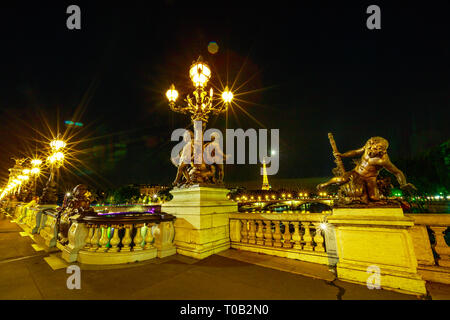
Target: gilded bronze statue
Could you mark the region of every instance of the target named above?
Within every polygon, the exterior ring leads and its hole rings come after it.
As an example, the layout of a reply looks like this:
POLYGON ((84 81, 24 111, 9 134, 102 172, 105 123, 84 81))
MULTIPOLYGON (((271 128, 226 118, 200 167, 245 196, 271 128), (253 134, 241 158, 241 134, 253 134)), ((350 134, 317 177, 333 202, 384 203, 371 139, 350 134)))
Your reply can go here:
POLYGON ((80 184, 75 187, 72 192, 70 198, 66 194, 63 204, 58 213, 59 237, 60 242, 64 244, 68 242, 68 232, 71 225, 70 217, 77 215, 80 217, 91 215, 96 215, 96 212, 89 206, 92 201, 92 196, 85 185, 80 184))
POLYGON ((171 159, 173 164, 178 167, 177 174, 175 179, 172 185, 179 187, 187 187, 196 184, 219 184, 223 182, 224 171, 223 164, 216 160, 219 158, 223 159, 226 156, 217 141, 217 134, 213 133, 211 136, 211 142, 202 145, 201 151, 202 153, 202 159, 201 163, 195 163, 194 158, 194 143, 192 131, 187 130, 183 138, 185 143, 184 147, 176 157, 171 159))
POLYGON ((387 178, 380 179, 376 179, 383 168, 390 172, 396 177, 401 189, 410 191, 416 189, 414 185, 407 183, 406 178, 402 171, 395 166, 390 160, 387 151, 389 144, 387 140, 381 137, 373 137, 369 139, 363 147, 343 153, 338 152, 333 136, 329 132, 329 138, 337 166, 333 171, 336 176, 324 183, 317 186, 319 190, 327 187, 331 185, 336 185, 340 186, 339 193, 339 202, 348 204, 357 202, 364 203, 382 203, 384 199, 380 193, 380 187, 384 192, 391 185, 387 178), (353 170, 346 172, 343 165, 342 158, 355 157, 361 156, 360 160, 355 162, 356 166, 353 170))

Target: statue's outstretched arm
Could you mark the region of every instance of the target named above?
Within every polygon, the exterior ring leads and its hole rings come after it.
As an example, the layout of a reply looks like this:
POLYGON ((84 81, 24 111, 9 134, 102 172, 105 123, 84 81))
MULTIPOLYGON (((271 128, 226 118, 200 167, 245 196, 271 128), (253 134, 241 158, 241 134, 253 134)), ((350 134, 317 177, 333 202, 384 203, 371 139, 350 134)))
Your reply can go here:
POLYGON ((400 187, 406 186, 407 184, 406 178, 403 172, 399 169, 390 161, 389 157, 386 157, 384 168, 391 173, 394 174, 397 180, 400 185, 400 187))
POLYGON ((343 157, 354 157, 362 155, 364 153, 365 147, 362 147, 362 148, 354 150, 349 151, 341 154, 338 154, 338 156, 343 157))
POLYGON ((223 159, 227 157, 227 156, 220 147, 220 145, 217 145, 216 149, 215 150, 218 156, 223 159))

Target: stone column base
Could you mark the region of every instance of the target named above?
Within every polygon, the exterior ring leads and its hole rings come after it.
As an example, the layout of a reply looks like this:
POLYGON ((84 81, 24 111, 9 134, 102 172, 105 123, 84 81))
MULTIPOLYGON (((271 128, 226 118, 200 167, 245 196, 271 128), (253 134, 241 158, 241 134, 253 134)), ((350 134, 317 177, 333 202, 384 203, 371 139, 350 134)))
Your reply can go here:
POLYGON ((336 232, 336 236, 339 261, 337 265, 338 278, 342 280, 359 283, 370 286, 375 286, 379 284, 380 288, 412 294, 426 295, 425 282, 417 272, 417 261, 411 236, 408 231, 414 224, 412 219, 405 217, 401 208, 379 208, 334 208, 333 215, 328 218, 328 222, 334 225, 336 232))
POLYGON ((174 188, 171 192, 173 196, 172 200, 162 205, 162 211, 176 216, 175 225, 175 237, 174 242, 178 253, 198 259, 202 259, 219 252, 226 250, 230 247, 229 224, 229 214, 237 212, 237 204, 226 198, 229 190, 223 187, 207 186, 193 186, 188 188, 174 188))
POLYGON ((177 250, 175 246, 167 246, 169 247, 157 248, 157 256, 158 258, 162 258, 173 255, 177 253, 177 250))

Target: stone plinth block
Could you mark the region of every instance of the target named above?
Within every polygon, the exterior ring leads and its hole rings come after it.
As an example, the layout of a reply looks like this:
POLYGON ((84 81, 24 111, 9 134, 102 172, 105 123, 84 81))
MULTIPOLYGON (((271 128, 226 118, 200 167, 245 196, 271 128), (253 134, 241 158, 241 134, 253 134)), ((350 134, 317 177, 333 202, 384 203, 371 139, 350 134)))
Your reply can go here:
POLYGON ((162 211, 177 216, 174 224, 175 230, 175 237, 174 242, 177 249, 177 253, 200 259, 202 259, 213 254, 230 248, 229 223, 229 213, 237 213, 237 204, 232 201, 227 199, 228 189, 220 187, 200 186, 193 186, 188 188, 174 188, 171 192, 173 196, 172 200, 162 205, 162 211))
POLYGON ((414 225, 413 220, 404 216, 401 208, 335 208, 327 221, 335 227, 337 248, 339 259, 337 266, 338 279, 365 284, 369 283, 379 284, 382 289, 394 290, 406 293, 422 295, 426 294, 425 282, 417 272, 417 261, 411 236, 409 231, 414 225), (375 270, 379 270, 379 276, 376 274, 375 270))

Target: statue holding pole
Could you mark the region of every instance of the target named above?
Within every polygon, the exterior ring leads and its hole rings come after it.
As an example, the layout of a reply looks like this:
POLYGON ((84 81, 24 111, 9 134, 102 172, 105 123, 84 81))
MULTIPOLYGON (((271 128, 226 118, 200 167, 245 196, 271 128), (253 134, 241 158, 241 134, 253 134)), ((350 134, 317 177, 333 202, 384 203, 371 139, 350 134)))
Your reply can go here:
POLYGON ((331 185, 336 185, 340 186, 339 193, 339 203, 349 204, 354 203, 360 203, 367 204, 371 203, 378 204, 386 204, 387 202, 383 200, 378 187, 379 180, 377 180, 380 170, 385 169, 390 172, 396 177, 401 189, 408 190, 416 190, 413 184, 407 183, 406 178, 402 171, 395 166, 390 160, 387 151, 389 144, 387 140, 381 137, 373 137, 369 139, 363 147, 343 153, 338 152, 333 136, 330 132, 328 135, 337 167, 332 171, 336 176, 324 183, 317 185, 318 190, 323 189, 331 185), (342 158, 356 157, 361 156, 360 160, 356 161, 356 165, 353 170, 346 172, 343 165, 342 158))

